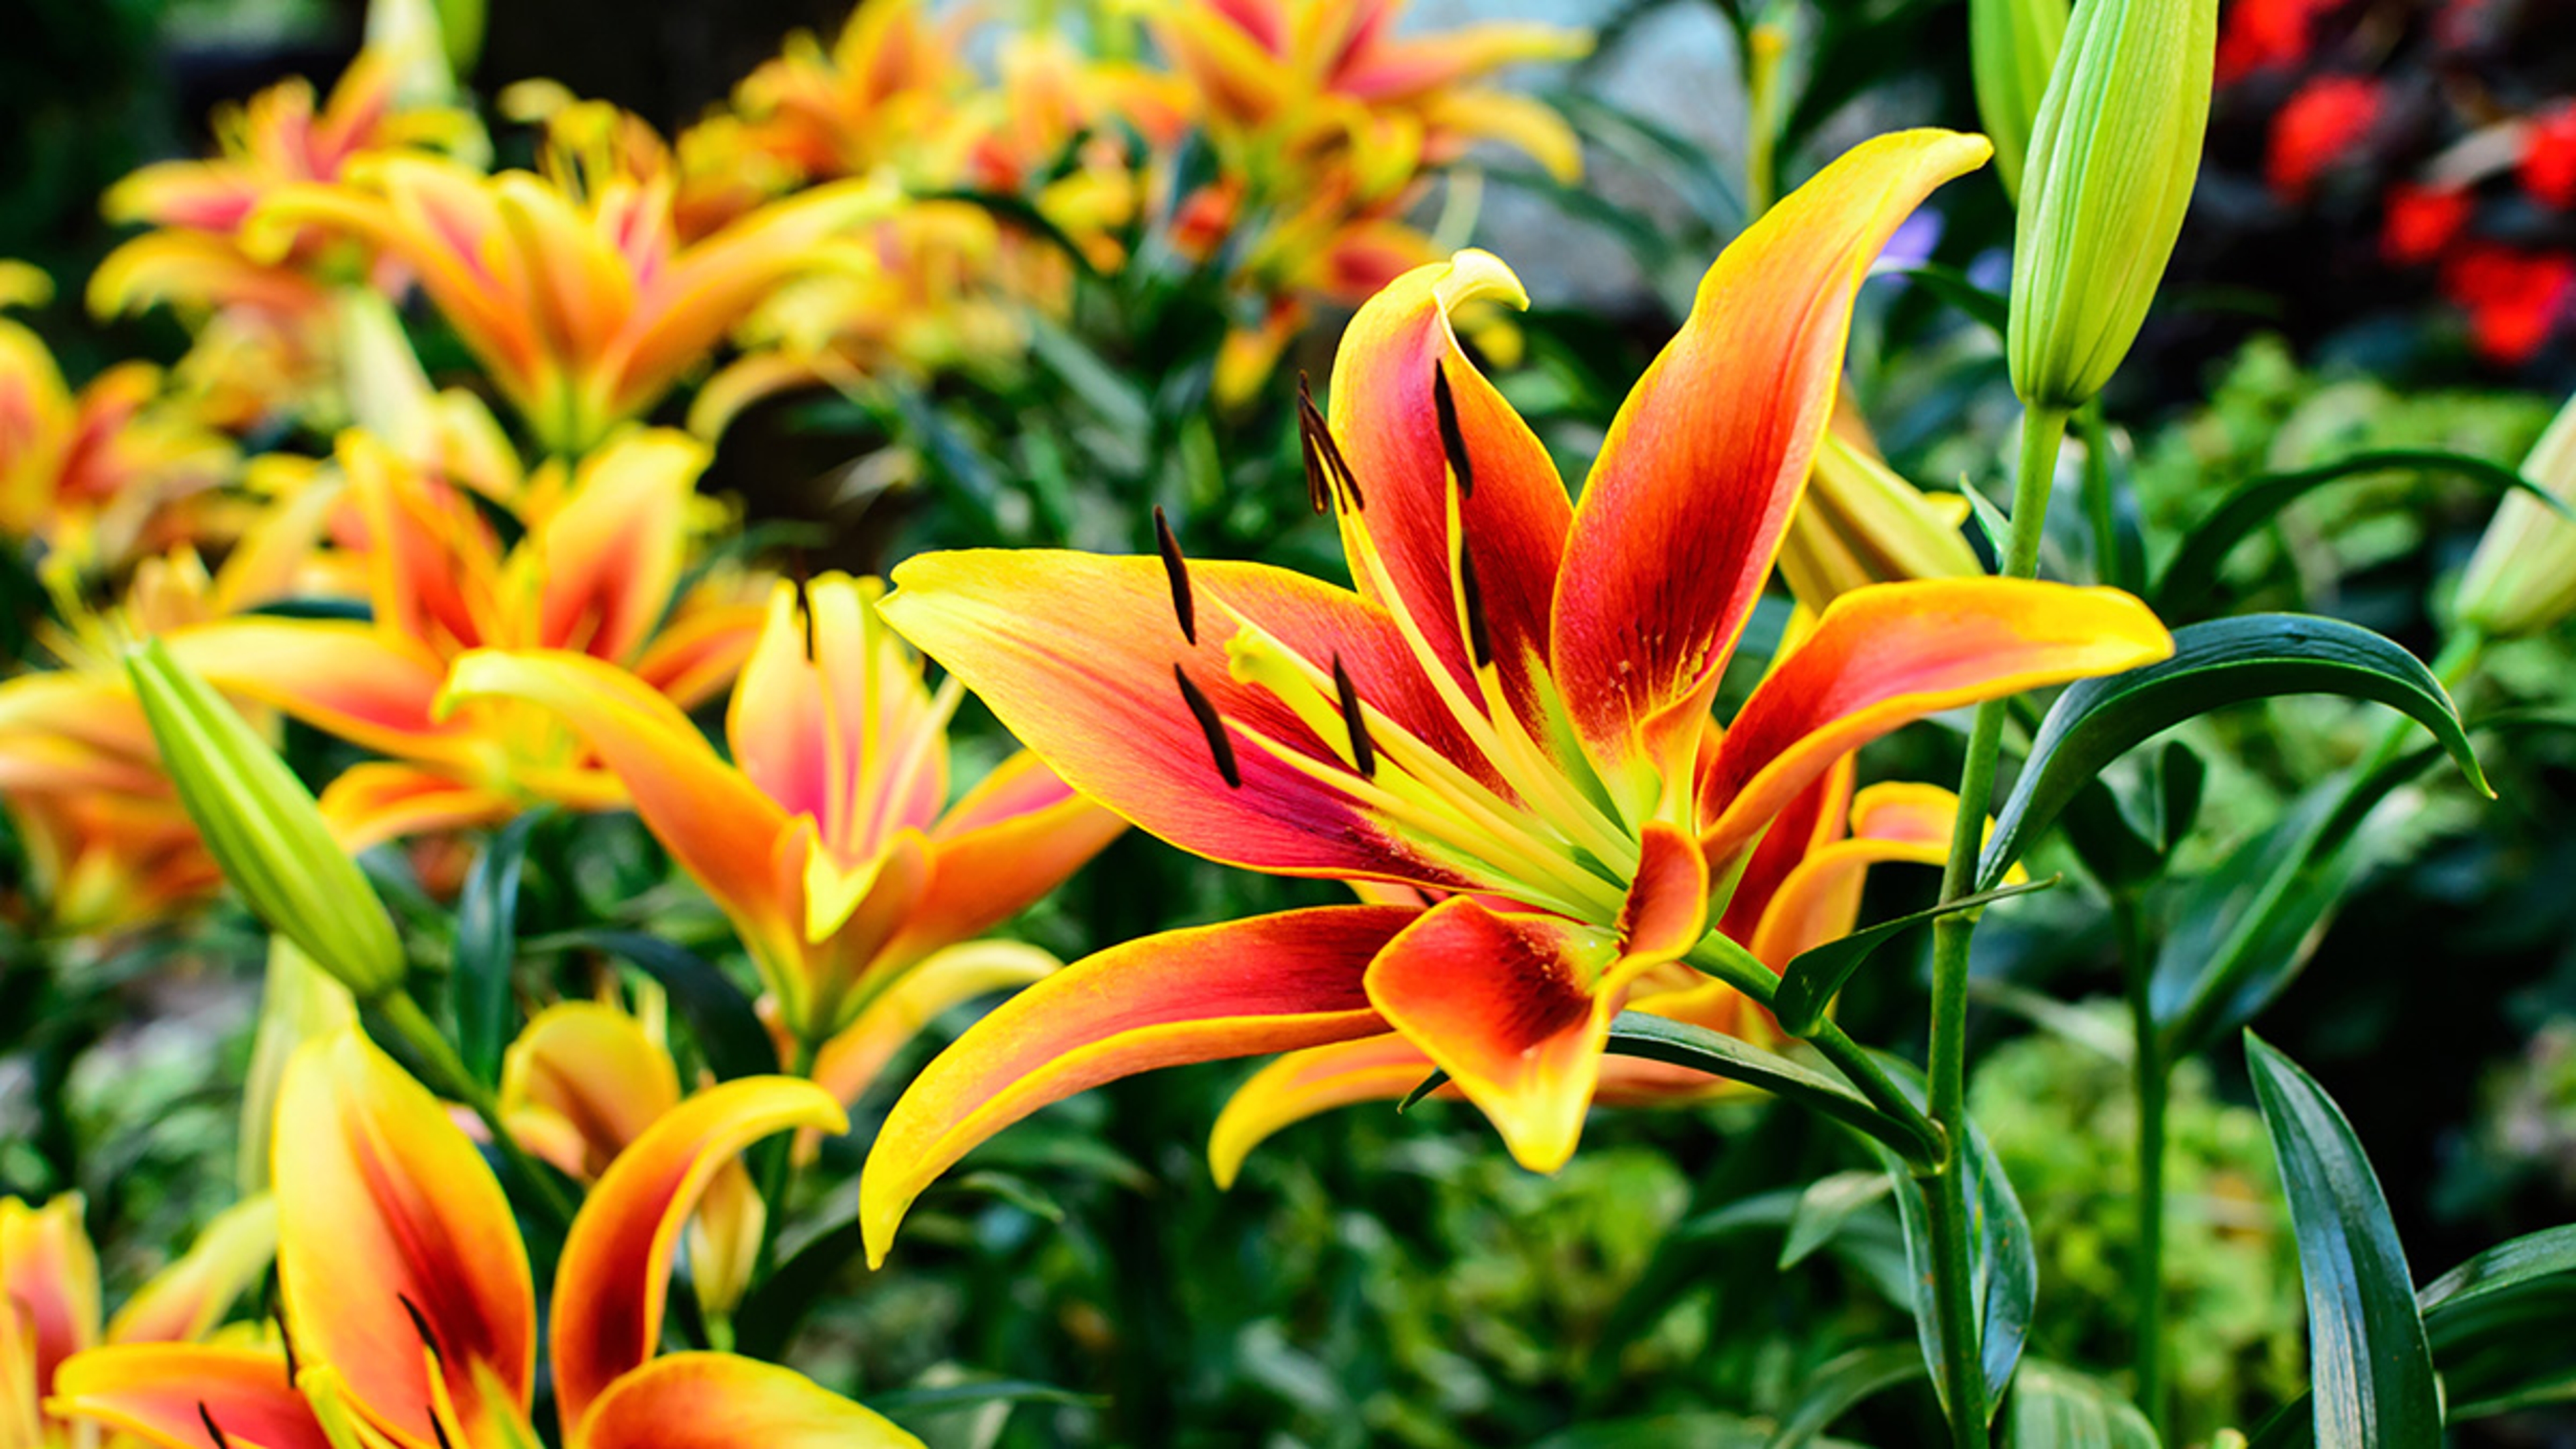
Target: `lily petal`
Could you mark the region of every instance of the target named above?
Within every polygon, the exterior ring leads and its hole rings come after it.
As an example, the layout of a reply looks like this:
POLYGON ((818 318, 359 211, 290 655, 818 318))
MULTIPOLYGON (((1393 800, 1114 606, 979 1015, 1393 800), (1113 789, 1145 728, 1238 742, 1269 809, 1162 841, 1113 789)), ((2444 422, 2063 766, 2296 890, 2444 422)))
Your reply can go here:
POLYGON ((1126 821, 1074 790, 1033 754, 1022 752, 997 767, 940 820, 929 842, 929 879, 896 938, 885 947, 884 961, 899 964, 978 936, 1012 918, 1054 889, 1125 831, 1126 821))
POLYGON ((1939 868, 1946 860, 1949 834, 1948 819, 1956 815, 1956 794, 1933 786, 1900 783, 1872 787, 1855 800, 1854 817, 1876 824, 1878 833, 1857 830, 1852 838, 1815 850, 1783 881, 1747 945, 1757 957, 1779 970, 1800 953, 1849 934, 1857 926, 1862 889, 1870 866, 1903 862, 1939 868))
POLYGON ((875 999, 850 1026, 827 1041, 819 1050, 809 1077, 844 1104, 856 1104, 896 1053, 934 1019, 952 1007, 992 992, 1027 986, 1054 972, 1061 965, 1051 953, 1021 942, 971 941, 938 951, 904 973, 904 978, 875 999))
MULTIPOLYGON (((1786 877, 1810 854, 1844 837, 1852 804, 1856 769, 1856 757, 1848 753, 1839 757, 1775 816, 1753 848, 1719 922, 1719 930, 1732 940, 1749 946, 1761 917, 1786 877)), ((1714 819, 1725 803, 1703 797, 1703 819, 1714 819)))
POLYGON ((333 1449, 311 1407, 290 1380, 285 1357, 267 1350, 185 1344, 132 1343, 91 1350, 64 1364, 49 1409, 58 1416, 92 1421, 171 1449, 333 1449))
POLYGON ((1573 722, 1632 818, 1642 815, 1658 776, 1687 764, 1725 662, 1768 573, 1833 403, 1855 293, 1890 234, 1935 186, 1980 164, 1992 149, 1981 137, 1918 129, 1865 141, 1784 200, 1731 243, 1703 279, 1692 316, 1636 386, 1615 419, 1576 510, 1553 606, 1555 671, 1573 722))
POLYGON ((555 1390, 563 1419, 579 1424, 592 1404, 616 1379, 650 1360, 658 1348, 668 1280, 682 1229, 710 1182, 744 1147, 774 1133, 800 1127, 845 1131, 848 1119, 830 1095, 810 1082, 787 1077, 752 1077, 724 1083, 701 1092, 666 1114, 609 1167, 576 1217, 559 1261, 550 1319, 555 1390))
MULTIPOLYGON (((1244 1081, 1229 1098, 1212 1130, 1208 1148, 1211 1173, 1219 1189, 1230 1189, 1253 1148, 1285 1127, 1332 1109, 1374 1101, 1400 1101, 1438 1068, 1429 1056, 1401 1033, 1389 1033, 1292 1051, 1276 1059, 1244 1081)), ((1445 1084, 1434 1094, 1454 1099, 1461 1095, 1454 1084, 1445 1084)))
POLYGON ((1361 982, 1368 963, 1419 912, 1402 907, 1342 906, 1309 909, 1173 931, 1114 947, 1068 966, 994 1009, 924 1069, 888 1115, 862 1172, 860 1214, 871 1262, 880 1264, 907 1209, 920 1192, 971 1148, 1039 1108, 1099 1084, 1155 1068, 1287 1050, 1383 1031, 1361 982))
POLYGON ((317 803, 336 840, 353 855, 393 840, 440 831, 460 830, 502 822, 523 808, 511 795, 462 782, 451 775, 396 762, 362 760, 326 785, 317 803))
POLYGON ((278 1219, 275 1202, 264 1193, 234 1205, 206 1224, 186 1253, 149 1279, 124 1305, 107 1326, 107 1343, 187 1342, 202 1338, 220 1322, 232 1302, 264 1276, 277 1253, 278 1219))
POLYGON ((577 1179, 593 1178, 682 1099, 678 1076, 669 1054, 626 1012, 598 1001, 565 1001, 547 1007, 528 1022, 505 1052, 498 1095, 505 1119, 534 1114, 560 1121, 582 1145, 576 1160, 555 1164, 577 1179))
POLYGON ((1553 916, 1498 913, 1462 896, 1428 911, 1389 943, 1366 972, 1367 994, 1385 1020, 1423 1050, 1492 1121, 1516 1160, 1533 1171, 1554 1172, 1571 1158, 1598 1079, 1609 1023, 1626 991, 1609 976, 1620 955, 1617 940, 1607 932, 1553 916))
POLYGON ((279 1272, 287 1322, 303 1362, 327 1365, 346 1380, 352 1402, 381 1428, 422 1447, 438 1441, 432 1406, 442 1389, 474 1442, 484 1443, 523 1413, 533 1378, 537 1323, 528 1260, 510 1207, 490 1169, 436 1098, 353 1028, 302 1047, 288 1068, 277 1111, 274 1180, 280 1212, 279 1272))
POLYGON ((1661 962, 1675 959, 1695 945, 1707 931, 1711 872, 1692 834, 1661 820, 1648 822, 1641 835, 1641 860, 1622 910, 1618 934, 1624 956, 1631 962, 1661 962))
POLYGON ((1951 708, 2149 663, 2172 652, 2171 636, 2141 602, 2119 591, 2022 580, 1978 579, 1911 582, 1866 587, 1840 596, 1820 617, 1815 629, 1751 694, 1720 745, 1702 796, 1726 802, 1701 839, 1712 860, 1729 858, 1834 759, 1908 722, 1951 708))
POLYGON ((728 1354, 692 1352, 667 1355, 620 1379, 600 1397, 567 1438, 569 1449, 922 1449, 920 1440, 872 1411, 827 1391, 793 1370, 728 1354))
POLYGON ((64 1194, 37 1209, 16 1198, 0 1198, 0 1310, 21 1318, 24 1326, 32 1329, 34 1389, 38 1398, 44 1397, 60 1363, 97 1342, 101 1310, 98 1261, 83 1221, 84 1204, 79 1194, 64 1194))
POLYGON ((346 621, 243 617, 185 629, 164 638, 178 661, 223 691, 267 704, 359 745, 398 757, 468 764, 477 747, 466 731, 438 723, 431 711, 442 681, 439 661, 406 639, 369 625, 346 621))
POLYGON ((710 459, 708 448, 686 434, 655 428, 625 433, 590 455, 577 468, 570 498, 530 534, 543 584, 539 641, 548 647, 570 649, 622 664, 636 655, 663 616, 681 573, 687 544, 686 513, 696 479, 710 459))

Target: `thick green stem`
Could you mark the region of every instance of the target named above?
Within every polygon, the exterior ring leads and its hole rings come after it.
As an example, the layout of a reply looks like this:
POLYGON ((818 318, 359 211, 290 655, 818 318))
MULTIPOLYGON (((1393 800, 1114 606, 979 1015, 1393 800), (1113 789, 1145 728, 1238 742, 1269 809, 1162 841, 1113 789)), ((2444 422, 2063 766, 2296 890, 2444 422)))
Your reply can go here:
POLYGON ((2112 907, 2133 1022, 2138 1224, 2133 1266, 2136 1402, 2161 1434, 2165 1422, 2163 1363, 2165 1304, 2163 1261, 2165 1206, 2166 1109, 2170 1080, 2151 1000, 2152 961, 2146 949, 2142 913, 2135 895, 2124 891, 2114 898, 2112 907))
POLYGON ((559 1181, 527 1152, 502 1120, 497 1095, 467 1067, 459 1054, 406 991, 395 990, 370 1005, 439 1081, 432 1084, 467 1104, 483 1123, 494 1146, 557 1227, 570 1227, 578 1206, 559 1181))
MULTIPOLYGON (((1944 1392, 1955 1446, 1980 1449, 1988 1443, 1987 1410, 1970 1238, 1973 1219, 1966 1196, 1966 1175, 1958 1145, 1966 1141, 1966 1017, 1972 943, 1978 912, 1964 911, 1941 918, 1933 927, 1931 1023, 1927 1057, 1927 1097, 1931 1116, 1952 1146, 1948 1161, 1925 1181, 1933 1246, 1937 1326, 1943 1345, 1944 1392)), ((1957 815, 1942 884, 1944 901, 1972 894, 1993 790, 2008 704, 1995 699, 1979 706, 1973 718, 1958 793, 1957 815)), ((2025 414, 2021 454, 2001 572, 2012 578, 2035 578, 2053 475, 2069 417, 2066 409, 2033 405, 2025 414)))

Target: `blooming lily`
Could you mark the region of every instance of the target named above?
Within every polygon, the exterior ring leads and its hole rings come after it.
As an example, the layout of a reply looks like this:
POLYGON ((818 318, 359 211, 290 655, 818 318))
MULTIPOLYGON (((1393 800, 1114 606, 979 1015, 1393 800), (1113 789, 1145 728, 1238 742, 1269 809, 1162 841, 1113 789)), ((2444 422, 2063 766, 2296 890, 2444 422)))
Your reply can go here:
MULTIPOLYGON (((55 1373, 51 1409, 181 1449, 318 1449, 338 1445, 507 1449, 540 1443, 530 1421, 539 1323, 528 1256, 497 1179, 434 1097, 353 1029, 310 1044, 297 1054, 282 1089, 275 1145, 281 1320, 292 1354, 256 1347, 114 1346, 75 1355, 55 1373)), ((716 1172, 756 1139, 794 1127, 842 1128, 840 1109, 811 1084, 776 1077, 740 1079, 701 1093, 661 1119, 604 1173, 572 1225, 556 1273, 548 1324, 556 1401, 570 1449, 856 1445, 918 1446, 909 1434, 789 1370, 721 1353, 655 1354, 680 1229, 716 1172)))
POLYGON ((860 1208, 871 1252, 881 1257, 911 1199, 974 1144, 1051 1100, 1147 1068, 1399 1033, 1444 1070, 1530 1168, 1553 1170, 1572 1154, 1616 1012, 1646 976, 1686 956, 1758 979, 1708 928, 1780 811, 1861 744, 1931 712, 2162 658, 2172 640, 2142 604, 2117 592, 1987 578, 1886 584, 1844 594, 1779 659, 1722 731, 1710 714, 1723 670, 1768 574, 1830 410, 1854 295, 1887 236, 1933 187, 1986 158, 1982 139, 1921 130, 1865 142, 1752 225, 1712 266, 1688 322, 1623 405, 1575 507, 1544 449, 1454 341, 1449 310, 1477 296, 1522 302, 1516 277, 1483 252, 1410 273, 1361 310, 1334 366, 1330 422, 1305 409, 1312 491, 1337 506, 1357 593, 1252 563, 1189 562, 1167 533, 1161 560, 1033 551, 937 553, 901 565, 882 612, 1076 786, 1185 850, 1271 873, 1389 881, 1441 893, 1439 903, 1325 907, 1177 931, 1108 950, 1041 981, 980 1021, 925 1070, 886 1120, 864 1175, 860 1208))
POLYGON ((634 676, 590 657, 564 652, 477 652, 458 661, 444 699, 465 709, 506 700, 553 712, 624 782, 643 821, 724 910, 740 934, 792 1039, 814 1051, 917 973, 943 980, 942 950, 986 932, 1042 896, 1109 842, 1122 826, 1026 753, 1010 759, 949 806, 946 726, 962 692, 953 682, 934 695, 902 643, 874 617, 876 583, 830 574, 811 581, 802 607, 792 586, 776 587, 758 644, 742 670, 725 722, 733 763, 725 763, 675 705, 634 676))
POLYGON ((493 704, 437 715, 433 706, 453 660, 481 646, 571 649, 630 667, 685 709, 719 690, 748 653, 760 614, 722 573, 685 590, 694 481, 708 458, 703 446, 675 431, 629 431, 569 469, 551 463, 524 485, 528 532, 506 550, 488 518, 462 490, 424 472, 367 433, 341 436, 337 457, 365 529, 355 552, 366 561, 370 621, 239 617, 173 633, 168 642, 181 662, 226 691, 263 702, 394 759, 354 766, 323 793, 324 813, 351 849, 430 829, 454 829, 507 817, 531 798, 594 810, 623 804, 625 791, 542 713, 493 704))
POLYGON ((45 1403, 66 1360, 99 1344, 160 1344, 198 1340, 213 1331, 232 1302, 260 1280, 275 1252, 277 1211, 265 1196, 245 1201, 212 1219, 193 1247, 146 1282, 103 1328, 98 1258, 82 1222, 83 1201, 76 1194, 57 1197, 38 1209, 14 1197, 0 1198, 0 1306, 0 1419, 0 1449, 67 1449, 86 1442, 71 1423, 47 1411, 45 1403))

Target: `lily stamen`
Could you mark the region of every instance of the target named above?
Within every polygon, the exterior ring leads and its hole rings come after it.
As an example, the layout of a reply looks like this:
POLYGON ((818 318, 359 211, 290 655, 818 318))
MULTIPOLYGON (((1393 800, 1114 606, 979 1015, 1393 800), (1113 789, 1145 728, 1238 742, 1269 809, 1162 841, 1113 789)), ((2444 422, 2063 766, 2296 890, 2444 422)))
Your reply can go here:
POLYGON ((1474 483, 1472 459, 1467 446, 1444 363, 1434 362, 1432 395, 1438 430, 1448 468, 1455 477, 1460 495, 1472 497, 1474 483))
POLYGON ((1242 781, 1239 765, 1222 719, 1212 703, 1188 676, 1183 666, 1177 663, 1173 667, 1174 676, 1185 703, 1205 735, 1216 769, 1230 789, 1241 789, 1242 781))
POLYGON ((1374 777, 1376 764, 1374 746, 1368 731, 1360 699, 1340 656, 1335 653, 1332 672, 1346 733, 1353 755, 1353 765, 1363 777, 1374 777))
POLYGON ((1176 619, 1186 642, 1192 645, 1196 643, 1194 596, 1184 554, 1161 506, 1157 504, 1153 511, 1158 550, 1168 575, 1176 619))

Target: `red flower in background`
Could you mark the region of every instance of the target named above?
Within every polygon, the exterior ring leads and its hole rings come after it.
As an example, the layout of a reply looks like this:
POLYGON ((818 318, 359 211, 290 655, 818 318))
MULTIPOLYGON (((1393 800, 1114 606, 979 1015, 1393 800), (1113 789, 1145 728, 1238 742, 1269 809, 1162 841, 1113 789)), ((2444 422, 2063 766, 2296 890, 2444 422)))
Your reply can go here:
POLYGON ((2475 204, 2466 189, 2400 182, 2392 184, 2385 196, 2385 216, 2379 245, 2383 259, 2395 266, 2419 265, 2432 261, 2446 251, 2468 223, 2475 204))
POLYGON ((2216 80, 2223 86, 2253 71, 2291 65, 2308 57, 2315 20, 2337 6, 2342 0, 2237 0, 2226 8, 2216 56, 2216 80))
POLYGON ((2489 242, 2464 245, 2440 273, 2439 288, 2469 313, 2472 342, 2481 355, 2496 363, 2510 365, 2529 361, 2544 345, 2565 311, 2571 290, 2576 290, 2576 262, 2561 254, 2535 253, 2489 242))
POLYGON ((2576 206, 2576 101, 2562 101, 2532 117, 2525 130, 2524 149, 2519 166, 2519 177, 2525 190, 2535 199, 2560 210, 2576 206))
POLYGON ((2322 75, 2306 81, 2273 118, 2267 155, 2266 178, 2276 194, 2289 201, 2302 199, 2320 175, 2335 164, 2351 157, 2379 120, 2384 108, 2384 87, 2379 81, 2363 76, 2322 75))

